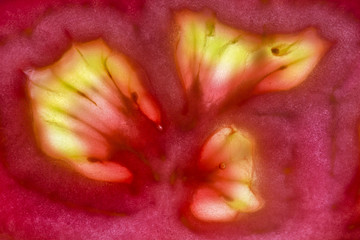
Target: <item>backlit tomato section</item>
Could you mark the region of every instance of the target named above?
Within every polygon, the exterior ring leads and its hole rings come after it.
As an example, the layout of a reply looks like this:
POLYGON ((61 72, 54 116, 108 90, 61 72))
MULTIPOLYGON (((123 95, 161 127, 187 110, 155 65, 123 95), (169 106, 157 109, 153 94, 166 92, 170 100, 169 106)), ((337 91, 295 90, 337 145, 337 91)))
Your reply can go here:
POLYGON ((189 96, 200 98, 207 107, 225 99, 238 102, 255 94, 272 91, 288 90, 302 83, 308 76, 328 49, 329 43, 321 38, 312 27, 295 34, 263 35, 257 35, 230 27, 223 24, 210 14, 183 11, 175 14, 175 22, 177 33, 175 50, 176 60, 185 91, 189 96))
POLYGON ((80 44, 74 44, 68 52, 56 63, 42 69, 28 71, 29 81, 28 89, 32 104, 34 129, 41 150, 50 157, 67 161, 79 173, 93 180, 130 183, 133 177, 132 172, 120 162, 127 160, 119 158, 119 154, 113 159, 114 149, 122 151, 131 151, 130 143, 138 138, 141 133, 137 119, 146 118, 160 129, 160 112, 157 106, 142 84, 138 75, 128 59, 122 54, 113 52, 100 40, 80 44))
MULTIPOLYGON (((330 43, 321 37, 314 28, 308 28, 296 33, 288 34, 258 35, 240 30, 226 25, 217 20, 213 13, 181 11, 174 14, 175 30, 174 42, 175 60, 184 91, 190 108, 197 104, 201 106, 191 112, 203 112, 205 118, 214 113, 214 118, 221 118, 230 109, 242 103, 253 96, 274 91, 286 91, 298 86, 305 81, 330 47, 330 43)), ((220 128, 210 135, 201 146, 201 150, 195 168, 188 177, 195 182, 191 186, 191 196, 185 211, 186 224, 195 219, 201 222, 216 223, 227 223, 240 221, 250 214, 260 211, 267 207, 266 200, 256 187, 258 175, 255 170, 255 165, 262 162, 255 160, 257 142, 245 129, 229 119, 230 124, 220 128)), ((204 120, 204 125, 208 124, 209 120, 204 120)))
POLYGON ((258 193, 257 195, 251 185, 256 178, 253 168, 254 162, 253 156, 254 152, 254 142, 247 133, 231 127, 227 127, 219 130, 208 139, 204 145, 201 154, 198 164, 198 168, 205 176, 199 188, 195 191, 190 208, 192 213, 197 219, 208 222, 223 222, 236 220, 244 213, 253 212, 258 210, 263 206, 263 202, 258 193))

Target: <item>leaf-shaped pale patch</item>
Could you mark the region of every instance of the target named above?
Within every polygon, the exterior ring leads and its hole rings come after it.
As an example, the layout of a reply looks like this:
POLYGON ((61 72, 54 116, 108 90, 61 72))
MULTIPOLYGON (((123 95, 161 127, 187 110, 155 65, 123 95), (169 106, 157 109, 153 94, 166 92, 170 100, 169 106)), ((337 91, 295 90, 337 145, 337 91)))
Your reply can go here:
POLYGON ((179 72, 186 92, 197 98, 201 97, 204 103, 209 105, 225 98, 232 98, 236 96, 241 99, 251 95, 263 92, 282 90, 287 90, 296 86, 303 82, 314 68, 329 47, 329 43, 319 37, 314 29, 310 28, 296 34, 261 36, 238 30, 220 23, 214 16, 184 11, 176 14, 175 19, 177 34, 175 56, 179 72))
POLYGON ((255 176, 253 168, 253 152, 254 145, 253 141, 246 133, 232 127, 228 127, 219 130, 208 139, 204 145, 202 151, 198 165, 199 170, 204 173, 206 179, 202 179, 203 183, 199 187, 194 193, 190 207, 191 212, 194 217, 202 221, 211 222, 226 222, 235 220, 243 213, 258 211, 264 204, 262 199, 253 191, 252 186, 255 176))
MULTIPOLYGON (((126 142, 127 137, 136 136, 141 131, 137 129, 134 118, 140 114, 156 124, 160 124, 160 111, 140 81, 135 69, 124 55, 112 52, 101 40, 86 43, 73 45, 58 62, 50 66, 37 70, 31 70, 27 72, 29 79, 28 90, 32 105, 34 130, 41 150, 50 157, 65 160, 78 172, 89 178, 102 181, 121 182, 132 182, 132 173, 119 162, 109 161, 112 149, 117 142, 120 146, 126 142)), ((115 159, 120 161, 125 159, 115 159)))

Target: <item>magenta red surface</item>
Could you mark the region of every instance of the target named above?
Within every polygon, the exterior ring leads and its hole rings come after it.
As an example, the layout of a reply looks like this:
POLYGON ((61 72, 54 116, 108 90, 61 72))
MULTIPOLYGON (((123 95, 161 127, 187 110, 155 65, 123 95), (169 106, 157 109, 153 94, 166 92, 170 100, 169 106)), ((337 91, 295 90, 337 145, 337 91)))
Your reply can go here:
POLYGON ((57 0, 0 0, 0 239, 27 240, 105 240, 120 239, 203 240, 208 239, 231 240, 360 240, 360 143, 359 138, 360 112, 360 3, 354 0, 303 1, 277 0, 206 0, 191 1, 183 0, 165 1, 107 0, 57 0), (26 88, 28 81, 26 69, 50 66, 67 51, 73 42, 84 42, 101 38, 112 48, 131 58, 142 70, 145 77, 144 84, 159 106, 162 118, 161 131, 147 122, 140 125, 139 147, 147 159, 139 162, 133 154, 122 156, 129 160, 128 165, 135 172, 133 185, 95 181, 81 176, 58 161, 51 161, 39 148, 35 140, 30 102, 26 88), (174 56, 173 13, 183 10, 213 12, 223 24, 255 34, 291 34, 313 26, 322 37, 331 43, 331 47, 305 81, 291 90, 267 93, 250 97, 218 116, 216 111, 205 110, 195 97, 189 97, 184 93, 174 56), (240 126, 250 131, 256 140, 257 154, 261 160, 257 169, 258 187, 265 204, 262 209, 236 221, 221 223, 208 223, 195 220, 189 212, 190 200, 201 174, 196 165, 204 142, 223 124, 240 126))

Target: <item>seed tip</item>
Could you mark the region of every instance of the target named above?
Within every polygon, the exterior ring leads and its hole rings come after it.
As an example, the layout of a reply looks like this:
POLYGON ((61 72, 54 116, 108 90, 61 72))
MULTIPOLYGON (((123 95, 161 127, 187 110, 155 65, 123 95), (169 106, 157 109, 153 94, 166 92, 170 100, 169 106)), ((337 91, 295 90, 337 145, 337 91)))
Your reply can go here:
POLYGON ((224 169, 226 168, 226 164, 223 162, 222 161, 219 165, 219 169, 223 170, 224 169))
POLYGON ((163 126, 159 124, 155 127, 160 131, 163 131, 163 126))

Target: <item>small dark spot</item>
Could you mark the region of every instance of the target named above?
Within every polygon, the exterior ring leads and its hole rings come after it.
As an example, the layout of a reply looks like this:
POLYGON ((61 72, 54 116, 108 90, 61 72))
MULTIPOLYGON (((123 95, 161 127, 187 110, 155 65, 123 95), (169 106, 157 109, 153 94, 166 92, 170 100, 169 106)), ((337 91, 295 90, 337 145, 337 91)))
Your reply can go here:
POLYGON ((273 55, 279 55, 280 51, 278 48, 274 47, 275 48, 271 48, 271 51, 273 55))
POLYGON ((153 177, 155 181, 159 182, 160 180, 160 175, 157 173, 153 173, 153 177))
POLYGON ((136 92, 132 92, 131 94, 131 98, 133 102, 137 103, 138 98, 138 94, 136 92))
POLYGON ((5 45, 8 40, 8 37, 4 35, 0 35, 0 46, 5 45))
POLYGON ((178 177, 176 172, 173 172, 170 176, 170 184, 173 185, 174 185, 178 177))
POLYGON ((82 92, 80 90, 76 90, 76 93, 81 96, 86 98, 86 95, 82 92))
POLYGON ((206 35, 210 37, 213 36, 214 36, 215 32, 215 26, 214 22, 210 21, 206 23, 206 27, 207 31, 206 35))
POLYGON ((140 28, 138 24, 133 24, 132 27, 134 31, 136 34, 140 34, 140 28))
POLYGON ((339 205, 337 204, 332 204, 331 207, 332 210, 337 210, 339 207, 339 205))
POLYGON ((87 159, 88 161, 93 163, 98 162, 102 162, 100 159, 92 157, 88 157, 87 159))
POLYGON ((330 94, 330 103, 332 104, 336 104, 337 102, 337 101, 336 97, 332 94, 331 96, 330 94))
POLYGON ((230 202, 234 201, 235 199, 232 197, 227 195, 223 195, 224 199, 230 202))
POLYGON ((290 167, 286 167, 283 169, 283 173, 286 175, 288 175, 292 173, 293 171, 294 170, 290 167))
POLYGON ((348 229, 351 230, 355 229, 356 226, 353 224, 352 224, 348 226, 348 229))
POLYGON ((287 68, 287 65, 282 65, 284 66, 280 66, 279 69, 279 70, 283 70, 287 68))

